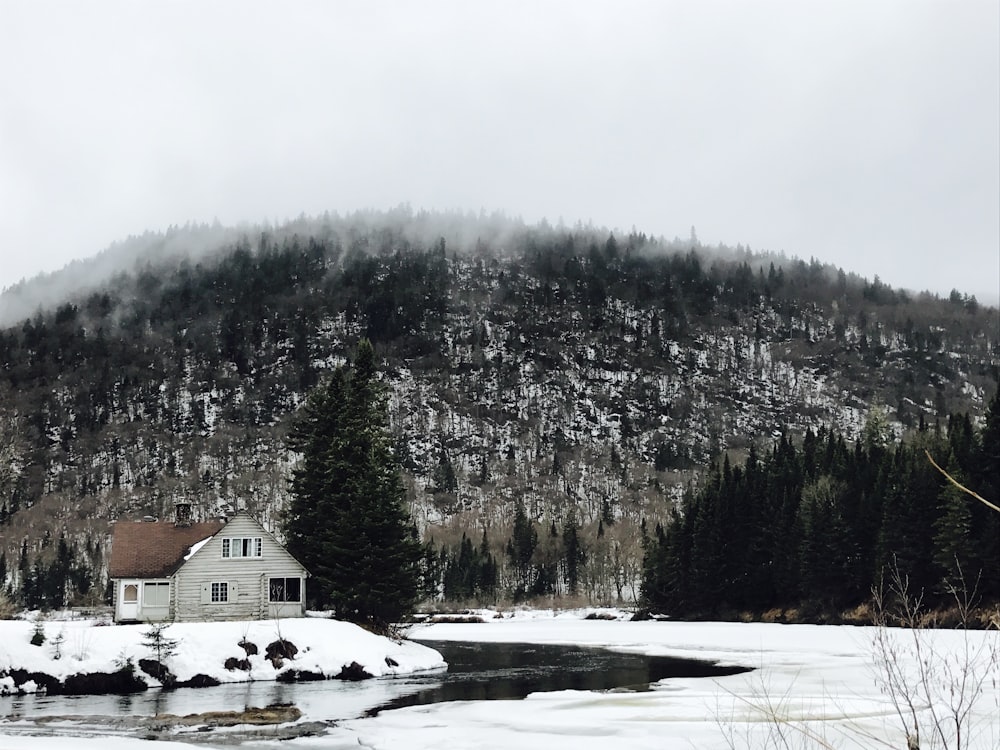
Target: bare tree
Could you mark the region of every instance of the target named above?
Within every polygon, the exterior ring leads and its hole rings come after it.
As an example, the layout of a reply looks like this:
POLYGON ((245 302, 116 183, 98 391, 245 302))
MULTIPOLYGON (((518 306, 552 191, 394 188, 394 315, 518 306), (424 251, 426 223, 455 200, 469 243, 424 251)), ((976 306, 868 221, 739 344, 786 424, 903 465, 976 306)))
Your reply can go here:
POLYGON ((990 730, 976 725, 974 709, 988 688, 1000 679, 1000 634, 994 629, 984 637, 974 634, 972 615, 977 599, 975 583, 970 587, 961 576, 949 588, 959 620, 957 630, 949 632, 932 632, 933 618, 923 609, 923 592, 912 592, 908 579, 895 565, 872 591, 876 626, 873 637, 874 677, 881 690, 890 700, 905 737, 907 750, 931 748, 965 749, 978 732, 990 730))

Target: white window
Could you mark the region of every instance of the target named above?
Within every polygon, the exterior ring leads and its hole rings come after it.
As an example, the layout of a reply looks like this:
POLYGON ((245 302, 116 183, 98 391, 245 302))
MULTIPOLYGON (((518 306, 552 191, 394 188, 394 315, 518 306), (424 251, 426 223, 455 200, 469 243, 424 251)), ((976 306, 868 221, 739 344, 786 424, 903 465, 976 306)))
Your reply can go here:
POLYGON ((165 607, 169 606, 169 582, 148 582, 144 584, 143 595, 143 605, 147 607, 165 607))
POLYGON ((291 577, 287 578, 269 578, 269 601, 273 603, 282 602, 301 602, 301 579, 298 577, 291 577))
POLYGON ((229 597, 228 582, 211 582, 211 594, 210 598, 212 603, 225 603, 229 601, 229 597))
POLYGON ((239 558, 256 557, 258 558, 262 556, 262 537, 228 537, 222 539, 222 558, 239 558))

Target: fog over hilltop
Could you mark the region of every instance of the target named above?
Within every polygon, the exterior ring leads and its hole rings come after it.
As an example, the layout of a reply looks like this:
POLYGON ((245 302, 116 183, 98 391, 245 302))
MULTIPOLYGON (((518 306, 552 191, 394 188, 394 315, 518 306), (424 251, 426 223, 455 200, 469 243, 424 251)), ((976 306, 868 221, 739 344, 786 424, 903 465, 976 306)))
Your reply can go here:
MULTIPOLYGON (((502 248, 510 237, 527 231, 570 234, 582 230, 597 234, 624 236, 626 232, 576 222, 574 226, 552 225, 545 221, 535 224, 498 212, 491 213, 415 211, 405 204, 388 211, 358 211, 343 215, 328 212, 312 217, 301 215, 296 219, 277 224, 265 223, 224 226, 219 223, 174 225, 163 231, 148 231, 115 243, 93 257, 74 260, 62 269, 22 280, 0 292, 0 325, 9 325, 67 301, 79 300, 95 290, 114 287, 116 275, 134 276, 147 267, 155 268, 170 267, 184 260, 193 264, 210 262, 242 241, 254 247, 263 234, 277 243, 295 237, 339 235, 344 245, 349 245, 352 236, 380 229, 399 233, 415 245, 428 247, 443 239, 451 252, 472 253, 485 242, 494 249, 502 248)), ((687 238, 659 239, 659 246, 666 252, 685 252, 694 248, 706 261, 717 255, 728 258, 739 256, 778 266, 798 259, 793 255, 756 251, 739 244, 735 248, 720 244, 708 247, 699 241, 695 226, 687 238)), ((978 297, 979 303, 996 306, 999 297, 986 294, 978 297)), ((893 279, 880 279, 881 283, 893 286, 893 279)), ((966 296, 975 296, 974 292, 957 290, 966 296)), ((828 265, 828 272, 833 275, 837 269, 828 265)), ((843 270, 852 275, 852 268, 843 270)))
POLYGON ((121 238, 186 224, 280 224, 299 215, 399 205, 466 211, 501 209, 530 223, 586 223, 685 239, 694 224, 702 245, 746 245, 819 261, 903 288, 949 295, 952 289, 995 302, 1000 284, 1000 8, 994 0, 803 3, 792 0, 679 2, 580 0, 568 11, 560 4, 497 2, 270 3, 259 0, 133 4, 99 0, 86 4, 41 0, 4 5, 0 34, 0 289, 96 252, 121 238))

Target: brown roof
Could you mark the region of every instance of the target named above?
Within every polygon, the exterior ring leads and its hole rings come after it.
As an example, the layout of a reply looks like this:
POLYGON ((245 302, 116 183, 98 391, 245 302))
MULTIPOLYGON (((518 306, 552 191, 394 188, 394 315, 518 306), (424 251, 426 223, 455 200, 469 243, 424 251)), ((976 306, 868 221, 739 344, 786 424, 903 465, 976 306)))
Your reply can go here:
POLYGON ((187 526, 176 526, 171 522, 149 522, 119 521, 114 525, 109 573, 110 578, 124 578, 128 577, 145 578, 167 577, 173 574, 183 561, 184 556, 192 545, 219 532, 226 523, 218 521, 193 523, 187 526))

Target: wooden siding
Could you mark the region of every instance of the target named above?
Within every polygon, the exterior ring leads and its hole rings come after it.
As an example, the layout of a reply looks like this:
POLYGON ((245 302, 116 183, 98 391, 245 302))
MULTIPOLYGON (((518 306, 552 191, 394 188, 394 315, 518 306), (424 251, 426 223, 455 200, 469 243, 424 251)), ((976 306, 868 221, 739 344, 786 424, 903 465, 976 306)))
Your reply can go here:
POLYGON ((239 514, 192 556, 174 575, 172 597, 174 619, 178 621, 201 620, 267 619, 279 616, 286 617, 303 616, 305 612, 306 571, 268 532, 247 515, 239 514), (268 579, 272 577, 300 578, 303 603, 268 604, 268 579), (222 539, 234 537, 260 537, 262 541, 262 557, 222 558, 222 539), (229 590, 229 601, 225 603, 214 603, 209 600, 212 582, 227 582, 229 590))

